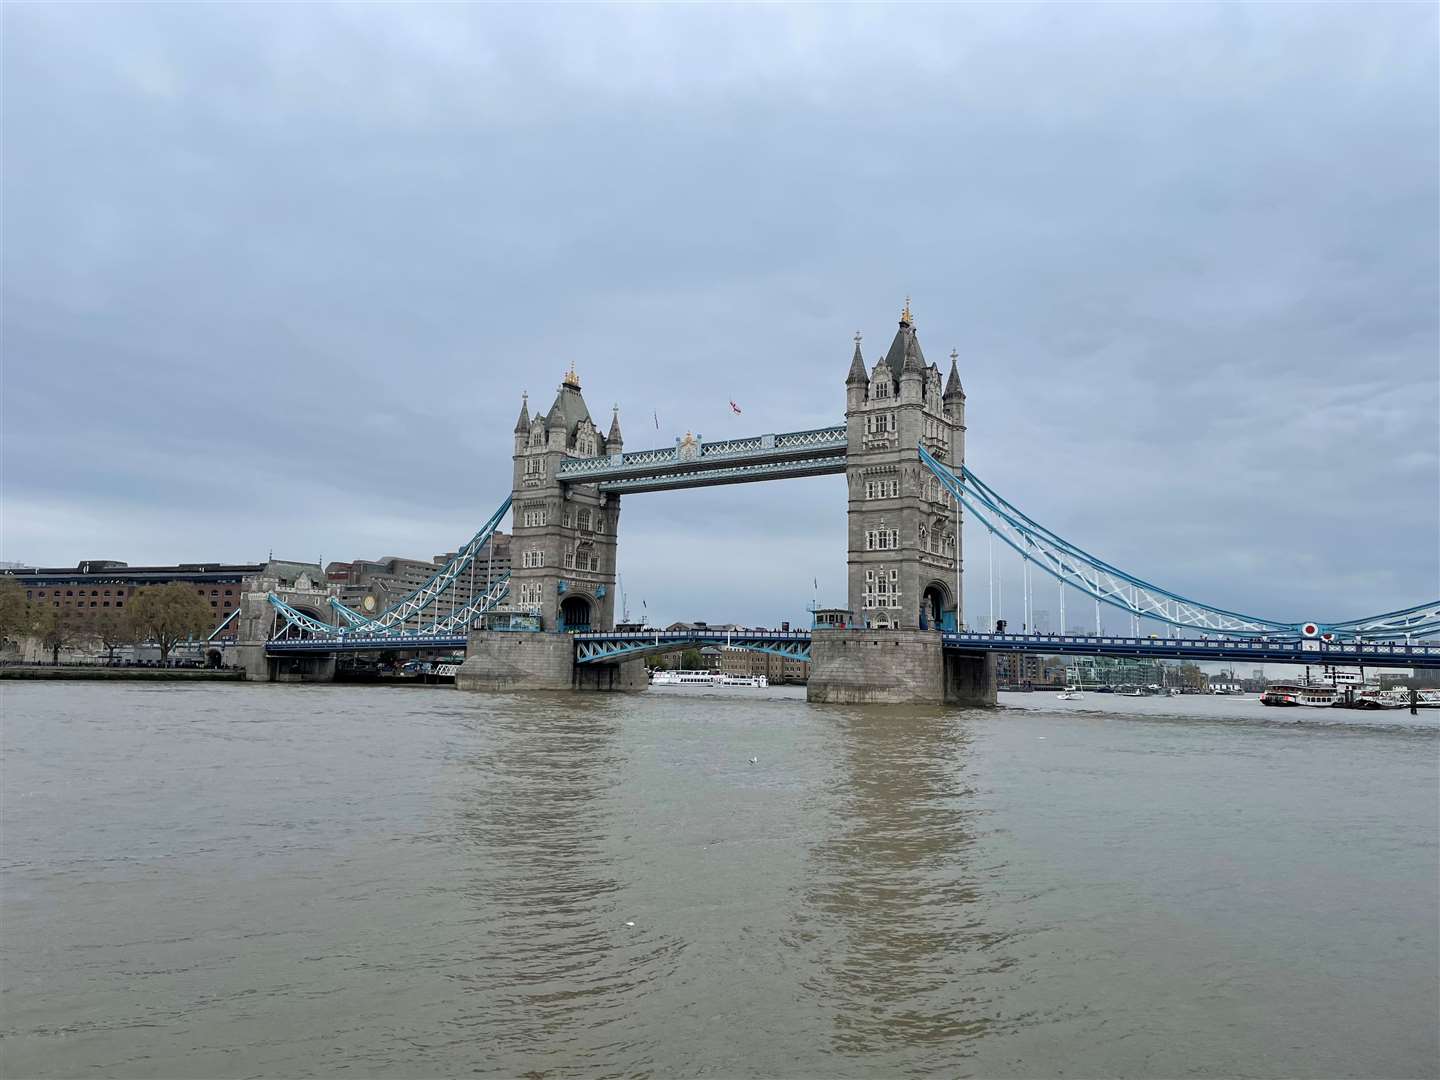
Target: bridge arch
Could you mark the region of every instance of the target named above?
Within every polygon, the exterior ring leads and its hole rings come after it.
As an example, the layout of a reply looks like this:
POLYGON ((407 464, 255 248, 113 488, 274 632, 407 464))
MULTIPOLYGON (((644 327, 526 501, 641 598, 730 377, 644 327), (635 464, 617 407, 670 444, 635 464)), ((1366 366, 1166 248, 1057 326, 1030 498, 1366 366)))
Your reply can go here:
POLYGON ((582 592, 568 592, 561 602, 559 611, 562 630, 584 632, 590 630, 596 605, 593 598, 582 592))
POLYGON ((926 629, 956 629, 956 607, 953 587, 943 579, 931 578, 923 584, 919 616, 919 627, 926 629))

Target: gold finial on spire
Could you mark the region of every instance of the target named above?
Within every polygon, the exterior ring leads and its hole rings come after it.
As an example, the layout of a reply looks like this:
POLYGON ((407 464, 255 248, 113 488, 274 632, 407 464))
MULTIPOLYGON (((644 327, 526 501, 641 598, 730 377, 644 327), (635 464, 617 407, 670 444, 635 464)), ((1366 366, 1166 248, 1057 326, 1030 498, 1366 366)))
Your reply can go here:
POLYGON ((901 321, 907 324, 913 323, 913 320, 910 308, 910 297, 907 295, 904 308, 902 312, 901 321))
POLYGON ((574 361, 572 358, 569 369, 563 380, 564 384, 578 388, 580 385, 576 371, 574 361))

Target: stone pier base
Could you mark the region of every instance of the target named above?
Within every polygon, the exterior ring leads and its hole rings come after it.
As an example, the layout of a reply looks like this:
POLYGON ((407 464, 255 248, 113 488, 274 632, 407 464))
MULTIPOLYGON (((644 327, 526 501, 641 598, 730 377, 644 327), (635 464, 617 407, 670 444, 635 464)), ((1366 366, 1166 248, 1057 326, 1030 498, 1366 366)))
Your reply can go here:
POLYGON ((939 631, 906 630, 818 629, 813 634, 807 700, 819 703, 869 704, 940 704, 993 705, 996 701, 995 663, 992 655, 946 655, 939 631))
POLYGON ((574 661, 574 643, 568 635, 538 632, 474 631, 467 641, 467 659, 456 672, 456 689, 478 691, 566 690, 613 691, 639 691, 648 687, 643 660, 637 659, 607 663, 577 665, 574 661))
POLYGON ((235 646, 227 659, 244 670, 246 681, 291 682, 334 682, 337 662, 333 655, 291 655, 272 657, 266 656, 265 647, 262 643, 235 646))

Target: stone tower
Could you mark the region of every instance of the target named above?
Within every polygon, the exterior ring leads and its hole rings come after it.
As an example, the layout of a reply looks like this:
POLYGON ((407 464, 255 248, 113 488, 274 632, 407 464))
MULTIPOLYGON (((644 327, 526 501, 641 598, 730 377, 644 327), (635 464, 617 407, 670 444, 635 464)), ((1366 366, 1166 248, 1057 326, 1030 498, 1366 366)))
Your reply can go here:
POLYGON ((567 458, 605 456, 621 452, 622 444, 617 408, 607 435, 602 435, 591 417, 572 364, 548 413, 531 416, 525 401, 514 429, 514 448, 512 570, 507 604, 516 610, 539 614, 543 631, 614 628, 616 542, 620 505, 619 496, 602 494, 595 485, 563 485, 555 478, 558 465, 567 458))
POLYGON ((848 603, 858 623, 874 628, 938 629, 961 625, 959 520, 954 501, 919 459, 918 444, 955 470, 964 462, 964 399, 953 351, 948 381, 943 384, 939 368, 925 361, 907 299, 896 334, 887 352, 868 375, 858 335, 847 381, 848 603))

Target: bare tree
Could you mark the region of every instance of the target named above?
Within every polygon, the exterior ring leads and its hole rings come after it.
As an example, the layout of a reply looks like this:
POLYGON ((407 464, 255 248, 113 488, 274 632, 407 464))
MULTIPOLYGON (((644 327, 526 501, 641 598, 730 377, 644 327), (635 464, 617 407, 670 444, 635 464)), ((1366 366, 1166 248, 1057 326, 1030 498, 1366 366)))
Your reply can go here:
POLYGON ((212 629, 215 616, 207 601, 190 587, 178 581, 166 585, 143 588, 132 597, 126 610, 136 632, 136 638, 153 641, 160 647, 162 663, 167 660, 176 643, 203 635, 212 629))
POLYGON ((106 649, 108 662, 114 664, 114 650, 120 646, 134 643, 138 636, 133 619, 125 612, 113 609, 102 611, 93 618, 91 625, 94 635, 106 649))
POLYGON ((50 651, 52 664, 57 664, 61 649, 90 638, 91 631, 88 622, 80 612, 66 608, 56 608, 37 605, 33 608, 34 614, 31 631, 45 649, 50 651))

